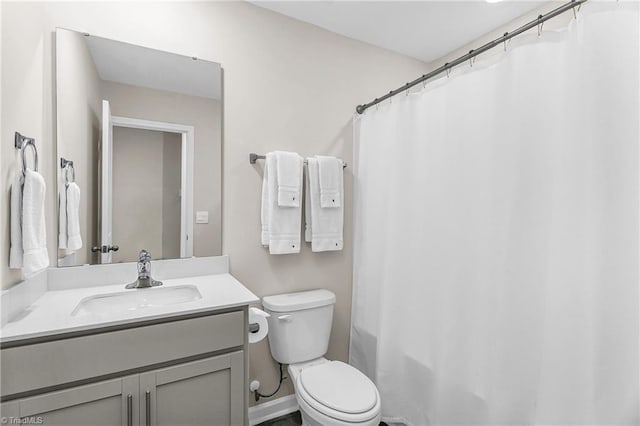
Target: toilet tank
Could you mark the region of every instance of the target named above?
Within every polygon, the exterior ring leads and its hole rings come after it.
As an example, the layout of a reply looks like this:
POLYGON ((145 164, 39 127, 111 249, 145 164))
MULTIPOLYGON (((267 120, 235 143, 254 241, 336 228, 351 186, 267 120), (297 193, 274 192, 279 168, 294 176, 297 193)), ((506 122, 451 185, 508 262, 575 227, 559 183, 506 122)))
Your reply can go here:
POLYGON ((308 291, 267 296, 262 299, 264 310, 270 314, 268 321, 269 328, 268 337, 271 352, 274 359, 278 362, 284 364, 291 364, 303 362, 322 357, 327 351, 330 336, 334 306, 336 299, 335 294, 327 290, 321 289, 308 291))

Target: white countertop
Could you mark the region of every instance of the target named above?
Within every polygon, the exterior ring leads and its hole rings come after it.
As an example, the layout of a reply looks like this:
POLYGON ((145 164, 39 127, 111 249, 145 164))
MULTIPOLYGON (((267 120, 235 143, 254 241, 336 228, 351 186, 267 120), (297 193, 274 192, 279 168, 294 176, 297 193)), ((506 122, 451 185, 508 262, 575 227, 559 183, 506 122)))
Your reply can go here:
POLYGON ((122 311, 100 315, 72 316, 71 314, 81 300, 88 297, 109 293, 122 292, 125 284, 78 288, 65 290, 47 291, 12 320, 0 328, 0 343, 11 342, 29 338, 43 337, 72 332, 82 331, 114 325, 133 324, 137 322, 242 306, 260 302, 259 298, 228 273, 162 280, 164 286, 145 289, 133 289, 125 291, 153 291, 157 288, 190 285, 196 286, 203 298, 197 300, 164 306, 147 307, 131 311, 122 311))

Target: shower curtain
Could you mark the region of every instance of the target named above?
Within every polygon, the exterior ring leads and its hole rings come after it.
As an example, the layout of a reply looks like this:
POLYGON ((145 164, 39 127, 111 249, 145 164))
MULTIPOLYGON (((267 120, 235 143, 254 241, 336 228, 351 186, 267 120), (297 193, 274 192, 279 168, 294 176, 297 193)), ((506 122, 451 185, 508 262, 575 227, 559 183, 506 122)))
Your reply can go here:
POLYGON ((639 135, 638 12, 636 4, 622 3, 587 4, 566 30, 516 38, 507 47, 507 53, 460 67, 450 76, 428 84, 420 93, 397 96, 355 118, 354 280, 350 362, 374 380, 380 390, 384 420, 416 425, 640 425, 639 404, 638 178, 639 135))

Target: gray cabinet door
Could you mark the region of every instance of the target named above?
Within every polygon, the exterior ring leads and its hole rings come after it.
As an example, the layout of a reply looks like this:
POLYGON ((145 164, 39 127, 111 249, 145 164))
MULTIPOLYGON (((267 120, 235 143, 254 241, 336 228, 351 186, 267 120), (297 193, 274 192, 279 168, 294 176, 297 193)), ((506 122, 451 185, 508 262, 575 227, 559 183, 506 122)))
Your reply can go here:
POLYGON ((244 355, 242 350, 231 353, 140 374, 140 424, 146 426, 241 426, 245 423, 244 366, 244 355))
POLYGON ((109 426, 120 425, 139 426, 138 403, 138 375, 125 377, 48 393, 11 402, 12 411, 11 415, 16 415, 23 419, 23 424, 36 424, 70 426, 109 426))

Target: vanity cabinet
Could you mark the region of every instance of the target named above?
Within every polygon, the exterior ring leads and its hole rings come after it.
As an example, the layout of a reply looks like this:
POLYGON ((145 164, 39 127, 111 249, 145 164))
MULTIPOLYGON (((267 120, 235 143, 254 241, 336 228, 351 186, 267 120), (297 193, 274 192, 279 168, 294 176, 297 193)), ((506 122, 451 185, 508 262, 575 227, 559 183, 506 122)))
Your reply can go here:
POLYGON ((3 375, 0 379, 3 401, 0 407, 3 417, 26 418, 29 424, 80 426, 109 425, 143 426, 210 425, 246 425, 247 394, 246 390, 247 340, 247 315, 245 307, 239 310, 168 320, 76 337, 2 348, 1 357, 3 375))
POLYGON ((24 418, 24 423, 67 426, 116 426, 239 425, 244 424, 244 375, 243 371, 244 359, 243 350, 138 374, 16 400, 2 404, 2 417, 24 418))

